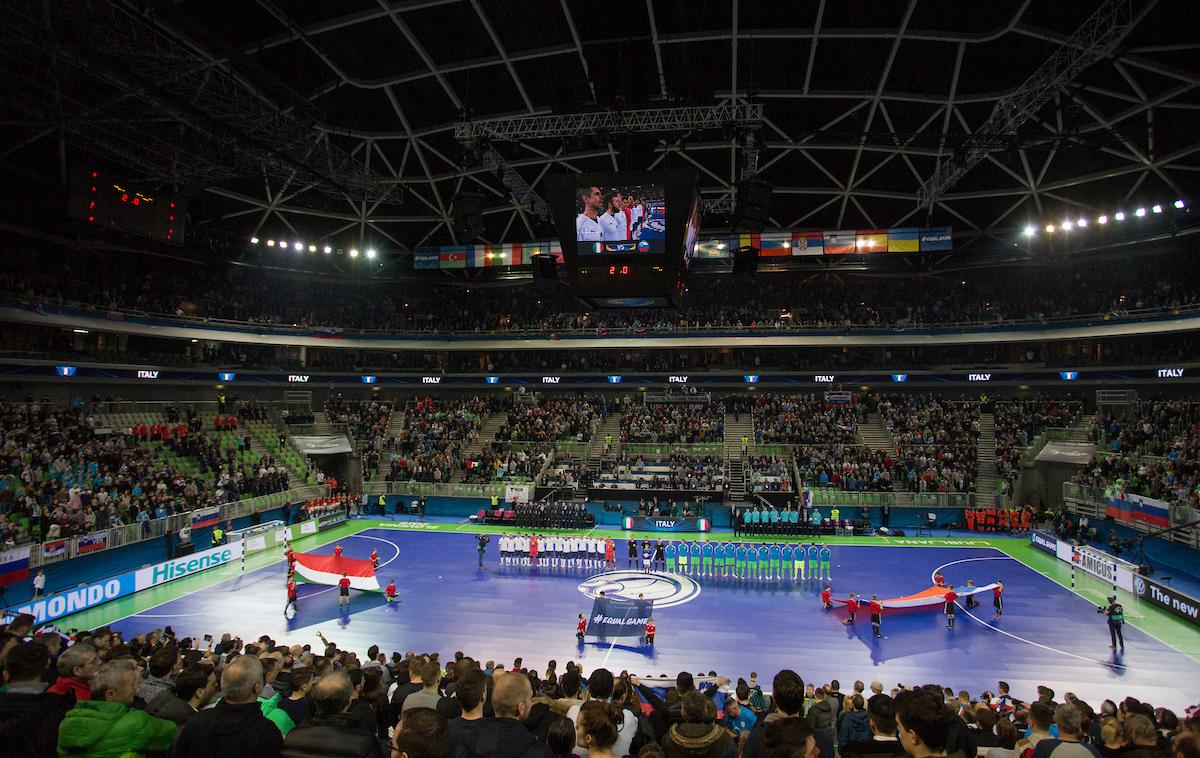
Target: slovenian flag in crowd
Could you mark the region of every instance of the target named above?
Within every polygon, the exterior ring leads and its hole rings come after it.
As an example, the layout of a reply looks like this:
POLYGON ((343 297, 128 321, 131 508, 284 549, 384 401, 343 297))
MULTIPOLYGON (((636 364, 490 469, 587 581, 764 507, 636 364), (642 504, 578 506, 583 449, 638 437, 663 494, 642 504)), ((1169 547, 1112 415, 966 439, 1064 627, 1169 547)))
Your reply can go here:
POLYGON ((86 553, 105 549, 107 546, 107 532, 97 532, 90 534, 81 536, 77 538, 77 553, 81 555, 86 553))
POLYGON ((199 509, 192 512, 191 517, 191 526, 193 530, 216 525, 220 519, 220 511, 219 507, 210 507, 212 508, 199 509))
POLYGON ((0 552, 0 585, 6 585, 29 578, 29 565, 30 545, 8 548, 0 552))
POLYGON ((1125 493, 1119 490, 1107 492, 1106 505, 1106 516, 1125 523, 1140 522, 1151 526, 1163 528, 1169 526, 1170 506, 1167 502, 1141 496, 1125 493))
POLYGON ((42 554, 44 558, 54 558, 64 555, 67 551, 67 541, 62 539, 45 542, 42 546, 42 554))

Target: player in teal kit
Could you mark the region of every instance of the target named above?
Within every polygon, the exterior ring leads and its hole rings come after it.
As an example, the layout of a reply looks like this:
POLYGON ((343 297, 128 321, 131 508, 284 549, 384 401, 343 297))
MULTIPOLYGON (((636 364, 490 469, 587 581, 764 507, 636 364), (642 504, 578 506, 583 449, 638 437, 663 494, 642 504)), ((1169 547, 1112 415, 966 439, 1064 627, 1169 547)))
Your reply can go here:
POLYGON ((777 580, 782 578, 781 567, 781 547, 777 542, 770 546, 769 550, 770 560, 769 579, 777 580))
POLYGON ((689 548, 689 562, 691 570, 691 574, 695 576, 699 576, 702 570, 701 563, 701 544, 697 541, 693 541, 689 548))
POLYGON ((770 566, 770 549, 764 542, 757 550, 759 580, 769 578, 770 566))
POLYGON ((806 552, 808 545, 802 542, 795 550, 795 570, 798 574, 801 581, 806 578, 805 565, 806 552))
POLYGON ((703 572, 702 575, 712 577, 713 555, 713 544, 706 541, 701 547, 702 567, 703 572))
POLYGON ((725 576, 726 562, 726 556, 727 550, 724 543, 719 543, 714 546, 714 562, 716 574, 722 578, 725 576))
POLYGON ((677 572, 677 547, 675 542, 671 541, 666 545, 664 553, 667 571, 673 573, 677 572))
POLYGON ((819 576, 819 546, 815 543, 808 546, 807 552, 808 562, 808 579, 817 579, 819 576))
POLYGON ((822 544, 819 552, 821 569, 825 580, 831 579, 830 561, 831 553, 830 549, 827 544, 822 544))
POLYGON ((747 553, 746 546, 742 543, 737 543, 735 550, 736 561, 735 566, 735 576, 742 579, 746 578, 746 565, 747 553))
POLYGON ((794 558, 794 546, 790 543, 784 544, 781 551, 782 557, 782 568, 783 572, 780 578, 785 579, 795 580, 794 558))

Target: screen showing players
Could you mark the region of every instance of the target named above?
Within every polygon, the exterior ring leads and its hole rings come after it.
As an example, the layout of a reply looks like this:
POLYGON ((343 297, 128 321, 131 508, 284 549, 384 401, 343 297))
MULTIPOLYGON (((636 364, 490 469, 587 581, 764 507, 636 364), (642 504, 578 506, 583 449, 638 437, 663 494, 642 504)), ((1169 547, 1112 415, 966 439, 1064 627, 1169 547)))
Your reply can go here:
POLYGON ((662 184, 650 184, 619 186, 602 186, 594 184, 576 187, 576 253, 583 255, 608 254, 662 254, 664 250, 666 211, 665 194, 662 184))

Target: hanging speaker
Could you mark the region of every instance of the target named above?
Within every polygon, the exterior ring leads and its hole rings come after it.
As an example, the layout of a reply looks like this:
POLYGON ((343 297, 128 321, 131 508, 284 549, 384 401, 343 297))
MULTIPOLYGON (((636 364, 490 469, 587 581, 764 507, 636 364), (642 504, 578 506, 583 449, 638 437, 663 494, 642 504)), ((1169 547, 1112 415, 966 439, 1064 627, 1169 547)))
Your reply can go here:
POLYGON ((770 222, 773 186, 769 183, 758 179, 740 181, 737 186, 734 224, 737 230, 759 232, 770 222))

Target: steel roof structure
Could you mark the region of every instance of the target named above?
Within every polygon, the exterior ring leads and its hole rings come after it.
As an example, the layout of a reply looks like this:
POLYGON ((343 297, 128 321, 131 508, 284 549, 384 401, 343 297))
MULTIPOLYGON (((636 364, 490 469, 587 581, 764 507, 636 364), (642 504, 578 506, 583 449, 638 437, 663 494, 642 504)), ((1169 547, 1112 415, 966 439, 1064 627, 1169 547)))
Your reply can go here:
POLYGON ((698 172, 710 226, 725 224, 737 184, 748 169, 774 186, 772 221, 781 228, 831 229, 950 223, 974 240, 1005 239, 1028 223, 1065 214, 1107 211, 1126 203, 1188 197, 1200 165, 1199 4, 1180 0, 992 0, 808 0, 800 2, 621 0, 604 6, 572 0, 343 0, 337 3, 231 0, 196 3, 113 0, 58 0, 11 4, 0 37, 5 67, 0 159, 11 160, 61 137, 70 150, 108 157, 149 178, 190 190, 192 218, 246 236, 273 233, 398 248, 457 242, 450 221, 458 192, 483 193, 486 242, 546 238, 551 228, 534 211, 550 173, 691 166, 698 172))

